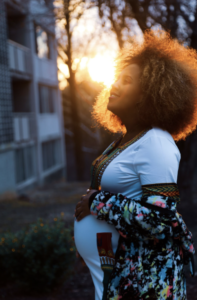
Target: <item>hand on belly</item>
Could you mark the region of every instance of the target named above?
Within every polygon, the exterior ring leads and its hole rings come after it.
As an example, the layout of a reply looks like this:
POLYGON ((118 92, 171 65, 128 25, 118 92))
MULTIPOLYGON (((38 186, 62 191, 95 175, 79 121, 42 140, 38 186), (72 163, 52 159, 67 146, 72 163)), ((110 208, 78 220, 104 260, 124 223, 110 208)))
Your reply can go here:
POLYGON ((97 191, 98 190, 91 189, 86 195, 82 195, 81 199, 82 200, 78 202, 75 209, 75 216, 77 221, 78 221, 82 220, 85 216, 90 215, 91 215, 89 208, 89 198, 93 193, 97 191))

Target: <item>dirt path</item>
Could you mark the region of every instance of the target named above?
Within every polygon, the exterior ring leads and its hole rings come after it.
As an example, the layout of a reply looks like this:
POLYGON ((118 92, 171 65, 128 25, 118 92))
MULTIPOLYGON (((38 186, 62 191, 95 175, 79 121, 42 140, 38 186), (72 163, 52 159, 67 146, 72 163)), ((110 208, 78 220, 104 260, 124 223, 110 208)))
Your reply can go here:
MULTIPOLYGON (((94 288, 91 276, 90 277, 89 269, 85 266, 83 266, 80 262, 78 258, 74 267, 74 272, 73 276, 64 283, 63 286, 57 288, 49 295, 38 295, 40 296, 32 295, 26 295, 21 291, 18 290, 16 286, 12 285, 8 285, 7 287, 0 287, 0 299, 13 300, 94 300, 94 288)), ((187 278, 187 300, 197 300, 197 277, 193 278, 187 278)))
MULTIPOLYGON (((91 276, 90 275, 89 270, 86 266, 82 266, 78 259, 75 265, 74 272, 73 276, 64 283, 63 286, 57 288, 49 295, 35 296, 37 295, 24 295, 24 293, 18 290, 16 286, 9 285, 6 287, 0 289, 0 299, 13 300, 94 300, 94 288, 91 276)), ((197 277, 193 278, 187 278, 187 300, 197 300, 197 277)))
POLYGON ((74 220, 73 216, 75 207, 82 195, 86 193, 86 190, 89 186, 89 182, 77 182, 71 183, 61 182, 51 185, 45 186, 39 189, 29 191, 22 197, 18 199, 8 199, 0 202, 0 231, 6 231, 9 227, 11 231, 15 232, 21 229, 26 225, 36 221, 38 218, 42 218, 44 222, 45 221, 52 222, 55 217, 60 217, 62 211, 64 214, 63 218, 65 222, 69 224, 73 224, 74 220))
POLYGON ((76 259, 76 263, 74 267, 74 274, 70 279, 66 280, 64 284, 60 287, 58 287, 52 292, 48 295, 33 295, 25 294, 23 291, 19 290, 17 286, 13 284, 9 284, 5 287, 0 287, 0 299, 11 300, 94 300, 94 288, 91 276, 90 277, 89 269, 85 266, 80 263, 79 259, 76 259))

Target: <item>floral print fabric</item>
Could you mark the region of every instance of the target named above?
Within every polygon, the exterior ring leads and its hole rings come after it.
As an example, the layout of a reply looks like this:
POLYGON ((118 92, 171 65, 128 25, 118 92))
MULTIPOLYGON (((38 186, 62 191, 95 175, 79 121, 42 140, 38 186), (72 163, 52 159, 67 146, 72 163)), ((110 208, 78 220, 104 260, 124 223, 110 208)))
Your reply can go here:
MULTIPOLYGON (((188 229, 180 214, 176 211, 176 206, 179 201, 177 196, 166 196, 158 192, 154 195, 146 193, 139 199, 130 199, 119 193, 115 194, 105 191, 100 191, 94 197, 90 206, 90 213, 100 219, 114 225, 116 229, 120 234, 119 246, 115 255, 115 264, 108 284, 107 295, 107 300, 118 300, 137 299, 142 300, 146 299, 175 300, 183 300, 187 299, 186 292, 186 283, 183 271, 184 264, 191 263, 192 256, 195 252, 193 245, 192 234, 188 229)), ((193 275, 194 271, 191 264, 190 274, 193 275)))

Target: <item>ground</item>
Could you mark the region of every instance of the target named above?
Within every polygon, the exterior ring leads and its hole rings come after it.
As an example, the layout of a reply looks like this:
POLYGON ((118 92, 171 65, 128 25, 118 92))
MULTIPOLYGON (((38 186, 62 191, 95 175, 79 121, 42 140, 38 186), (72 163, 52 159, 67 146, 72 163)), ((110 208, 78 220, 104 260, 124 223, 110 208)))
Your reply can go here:
MULTIPOLYGON (((30 190, 18 199, 5 199, 0 201, 0 232, 10 228, 11 231, 16 231, 24 227, 24 225, 34 222, 39 218, 44 220, 53 221, 53 218, 60 216, 61 212, 64 212, 64 220, 66 224, 73 224, 74 218, 74 209, 81 196, 86 193, 86 190, 89 186, 89 182, 75 182, 71 183, 63 182, 58 182, 52 185, 46 185, 43 187, 38 189, 30 190)), ((76 258, 75 264, 73 267, 73 274, 69 279, 64 282, 63 286, 58 287, 49 295, 40 296, 30 295, 26 295, 13 284, 9 284, 5 287, 0 286, 0 299, 13 300, 90 300, 94 300, 94 286, 88 268, 82 264, 79 258, 76 258)), ((197 300, 197 276, 190 278, 187 272, 187 296, 188 300, 197 300)), ((196 238, 197 235, 197 224, 190 223, 190 229, 196 238)))

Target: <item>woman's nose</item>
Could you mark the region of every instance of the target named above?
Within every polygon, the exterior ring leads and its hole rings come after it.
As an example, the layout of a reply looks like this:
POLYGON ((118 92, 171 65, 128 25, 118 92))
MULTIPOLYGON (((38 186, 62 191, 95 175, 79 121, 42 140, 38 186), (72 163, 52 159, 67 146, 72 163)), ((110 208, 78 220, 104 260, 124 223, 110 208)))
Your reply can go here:
POLYGON ((112 84, 112 87, 113 89, 118 91, 119 89, 119 81, 118 80, 112 84))

